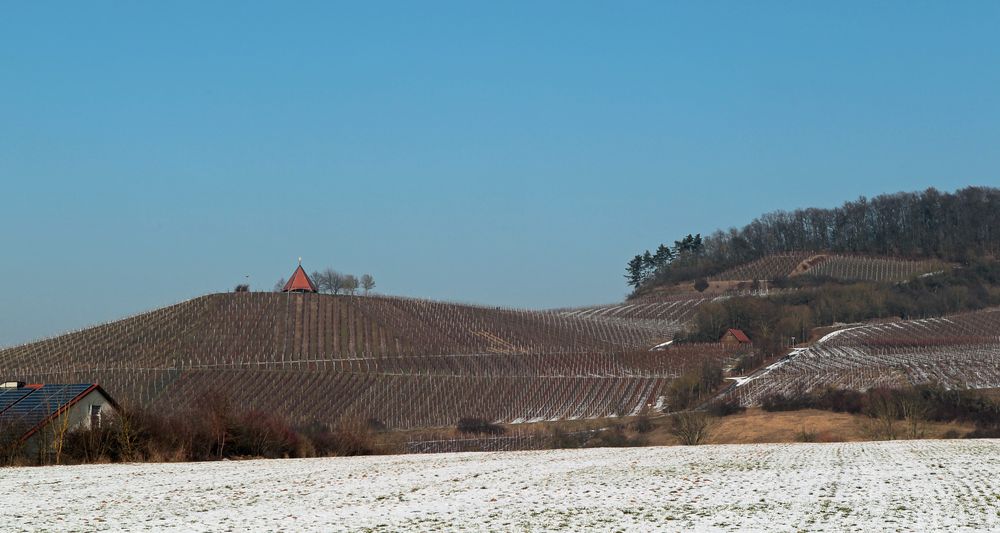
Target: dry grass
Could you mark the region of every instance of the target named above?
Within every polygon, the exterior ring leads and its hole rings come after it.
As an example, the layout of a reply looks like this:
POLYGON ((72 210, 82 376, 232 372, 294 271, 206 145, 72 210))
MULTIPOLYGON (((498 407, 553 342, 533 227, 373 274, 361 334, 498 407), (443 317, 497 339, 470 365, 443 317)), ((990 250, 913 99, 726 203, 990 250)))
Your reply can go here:
MULTIPOLYGON (((876 440, 872 432, 873 419, 868 416, 811 409, 780 412, 768 412, 758 408, 751 408, 742 413, 715 419, 703 444, 789 443, 798 442, 856 442, 876 440)), ((649 446, 667 446, 680 445, 679 439, 670 433, 670 418, 661 414, 649 417, 653 430, 639 434, 635 429, 636 417, 608 418, 503 425, 509 434, 551 434, 556 431, 568 433, 620 426, 627 438, 642 438, 649 446)), ((945 433, 961 436, 975 429, 973 424, 925 422, 920 425, 925 439, 947 438, 945 433)), ((436 430, 416 430, 391 433, 400 440, 468 439, 454 428, 441 428, 436 430)), ((905 438, 904 421, 899 421, 899 439, 905 438)))
MULTIPOLYGON (((755 408, 740 414, 723 418, 718 421, 706 443, 715 444, 746 443, 780 443, 801 441, 803 434, 812 434, 817 442, 850 442, 871 440, 868 425, 871 419, 867 416, 810 409, 806 410, 783 412, 768 412, 755 408)), ((963 434, 975 428, 970 424, 927 422, 925 438, 942 438, 950 429, 963 434)))

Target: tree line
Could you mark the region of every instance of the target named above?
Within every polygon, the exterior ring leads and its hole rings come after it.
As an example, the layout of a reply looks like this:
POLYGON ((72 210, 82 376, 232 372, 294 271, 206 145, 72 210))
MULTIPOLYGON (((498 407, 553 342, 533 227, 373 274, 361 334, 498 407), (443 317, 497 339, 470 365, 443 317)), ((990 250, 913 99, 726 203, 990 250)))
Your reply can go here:
POLYGON ((653 254, 648 249, 642 254, 638 254, 628 263, 625 276, 629 285, 636 288, 649 280, 658 272, 669 267, 675 263, 680 264, 685 263, 702 256, 704 249, 704 243, 700 234, 694 235, 690 234, 678 241, 674 241, 674 246, 670 247, 661 243, 653 254))
MULTIPOLYGON (((319 293, 336 294, 344 294, 355 295, 360 288, 364 295, 368 295, 370 291, 376 287, 375 278, 370 274, 364 274, 359 277, 349 274, 343 274, 331 268, 327 268, 321 271, 315 271, 309 274, 319 293)), ((283 277, 274 286, 274 292, 281 292, 286 282, 283 277)))
POLYGON ((1000 189, 989 187, 968 187, 952 193, 942 192, 932 188, 919 192, 887 194, 868 199, 863 197, 832 209, 812 208, 766 213, 740 229, 719 230, 706 237, 688 235, 671 248, 661 244, 654 253, 647 251, 629 261, 625 277, 631 286, 654 285, 689 280, 718 273, 728 268, 777 253, 799 251, 823 251, 914 258, 935 258, 964 263, 975 257, 997 255, 1000 250, 1000 189))

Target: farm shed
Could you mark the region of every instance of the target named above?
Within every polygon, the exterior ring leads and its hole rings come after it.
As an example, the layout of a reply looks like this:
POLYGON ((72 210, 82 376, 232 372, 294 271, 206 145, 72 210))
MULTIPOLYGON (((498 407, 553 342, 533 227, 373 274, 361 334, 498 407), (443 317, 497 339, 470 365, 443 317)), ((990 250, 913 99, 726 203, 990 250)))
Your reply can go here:
POLYGON ((721 337, 720 342, 725 345, 736 345, 751 344, 752 342, 746 334, 741 329, 730 329, 721 337))
POLYGON ((98 384, 27 384, 23 382, 7 382, 0 384, 0 441, 7 444, 22 445, 32 454, 49 449, 68 433, 74 430, 100 426, 103 420, 119 407, 98 384))

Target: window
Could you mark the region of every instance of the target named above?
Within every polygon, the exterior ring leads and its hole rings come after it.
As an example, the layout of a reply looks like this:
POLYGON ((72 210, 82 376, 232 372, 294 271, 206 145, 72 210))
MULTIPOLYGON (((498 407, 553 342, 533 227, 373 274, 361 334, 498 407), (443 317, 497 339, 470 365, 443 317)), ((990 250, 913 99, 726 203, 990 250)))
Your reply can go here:
POLYGON ((101 410, 102 406, 99 404, 92 404, 90 407, 90 425, 91 429, 99 429, 101 425, 101 410))

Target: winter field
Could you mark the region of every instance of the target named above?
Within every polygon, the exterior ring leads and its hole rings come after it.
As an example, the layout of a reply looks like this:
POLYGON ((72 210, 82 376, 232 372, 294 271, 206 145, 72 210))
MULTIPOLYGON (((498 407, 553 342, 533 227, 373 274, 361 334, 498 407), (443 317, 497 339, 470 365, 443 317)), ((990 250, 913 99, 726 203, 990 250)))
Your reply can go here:
POLYGON ((972 530, 1000 529, 1000 440, 955 440, 817 444, 784 444, 577 450, 167 464, 104 465, 0 469, 0 518, 6 531, 73 530, 187 531, 492 530, 601 530, 855 531, 972 530))

